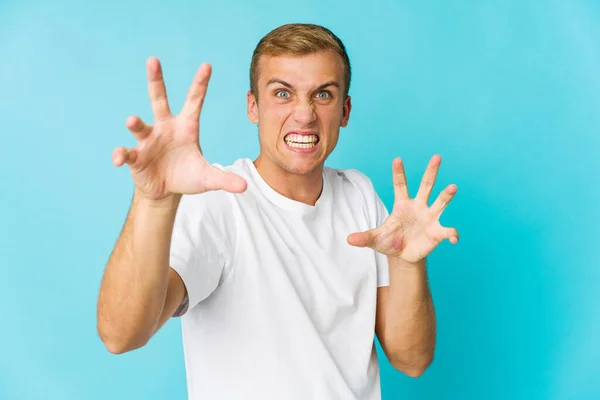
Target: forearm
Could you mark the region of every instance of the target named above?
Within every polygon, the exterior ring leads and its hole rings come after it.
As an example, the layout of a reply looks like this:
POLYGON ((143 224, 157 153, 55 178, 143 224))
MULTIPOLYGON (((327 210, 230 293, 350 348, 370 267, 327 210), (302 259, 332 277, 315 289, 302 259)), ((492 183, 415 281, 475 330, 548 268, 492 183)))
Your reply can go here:
POLYGON ((385 346, 396 364, 404 370, 422 372, 430 363, 433 358, 436 336, 436 323, 435 312, 427 278, 426 263, 425 259, 417 264, 411 264, 394 257, 389 257, 390 285, 388 293, 387 309, 385 311, 386 318, 385 329, 385 346))
POLYGON ((170 243, 179 197, 168 198, 166 201, 156 202, 145 200, 136 193, 133 198, 131 207, 122 231, 106 266, 99 294, 97 313, 98 334, 111 352, 122 352, 144 345, 150 338, 154 331, 164 305, 168 284, 168 274, 170 243))

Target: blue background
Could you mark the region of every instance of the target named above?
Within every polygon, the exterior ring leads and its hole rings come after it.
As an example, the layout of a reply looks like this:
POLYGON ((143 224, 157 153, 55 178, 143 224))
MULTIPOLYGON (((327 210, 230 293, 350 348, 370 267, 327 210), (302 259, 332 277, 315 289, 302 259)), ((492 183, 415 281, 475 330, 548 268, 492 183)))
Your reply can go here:
POLYGON ((147 1, 99 2, 0 1, 0 172, 1 176, 0 285, 0 399, 183 399, 187 397, 179 321, 170 321, 145 348, 119 356, 108 354, 96 334, 96 300, 103 269, 125 218, 133 187, 128 170, 111 166, 112 149, 135 142, 123 124, 128 115, 138 114, 151 123, 144 63, 151 54, 162 59, 172 110, 179 110, 196 68, 205 60, 213 64, 213 75, 202 117, 201 138, 207 159, 227 165, 240 157, 256 157, 258 149, 255 127, 246 120, 245 104, 250 56, 259 39, 276 26, 290 22, 315 22, 329 27, 345 41, 353 66, 353 113, 328 166, 358 168, 370 176, 388 208, 392 205, 391 160, 398 155, 404 159, 413 196, 431 154, 444 156, 435 195, 450 182, 458 184, 458 194, 441 221, 460 230, 461 242, 456 247, 444 242, 430 257, 430 279, 438 316, 438 346, 433 366, 418 380, 403 376, 382 359, 383 399, 600 399, 600 320, 599 172, 600 128, 600 2, 592 1, 485 2, 481 1, 371 1, 352 5, 348 2, 239 0, 183 2, 147 1))

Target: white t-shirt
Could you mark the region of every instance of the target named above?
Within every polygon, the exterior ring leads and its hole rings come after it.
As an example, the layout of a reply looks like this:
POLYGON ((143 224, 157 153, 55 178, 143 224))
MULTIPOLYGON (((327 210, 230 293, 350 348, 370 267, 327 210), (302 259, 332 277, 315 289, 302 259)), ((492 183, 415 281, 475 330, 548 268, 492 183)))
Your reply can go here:
POLYGON ((175 315, 181 316, 188 394, 191 400, 284 400, 380 399, 380 375, 374 339, 377 287, 390 285, 387 257, 370 249, 351 246, 345 240, 350 233, 364 231, 380 225, 389 214, 366 175, 354 170, 323 169, 324 187, 318 202, 313 206, 292 200, 279 194, 264 181, 250 159, 240 159, 229 167, 215 166, 241 175, 248 183, 247 191, 238 195, 219 191, 183 196, 177 212, 172 239, 170 265, 182 277, 189 295, 175 315))

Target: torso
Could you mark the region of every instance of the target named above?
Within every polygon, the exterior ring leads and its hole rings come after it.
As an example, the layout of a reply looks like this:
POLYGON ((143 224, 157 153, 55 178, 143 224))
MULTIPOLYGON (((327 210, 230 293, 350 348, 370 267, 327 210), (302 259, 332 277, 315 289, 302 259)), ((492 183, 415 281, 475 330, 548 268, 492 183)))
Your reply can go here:
POLYGON ((368 229, 372 224, 363 194, 344 174, 332 169, 325 168, 323 194, 315 206, 309 206, 280 196, 266 185, 251 167, 251 161, 245 158, 226 168, 241 175, 249 181, 248 190, 242 194, 218 193, 210 197, 214 212, 224 212, 228 232, 235 231, 234 248, 230 264, 221 284, 210 296, 188 311, 182 318, 184 343, 190 399, 380 399, 378 362, 374 342, 377 284, 377 267, 373 250, 351 247, 346 241, 347 234, 368 229))

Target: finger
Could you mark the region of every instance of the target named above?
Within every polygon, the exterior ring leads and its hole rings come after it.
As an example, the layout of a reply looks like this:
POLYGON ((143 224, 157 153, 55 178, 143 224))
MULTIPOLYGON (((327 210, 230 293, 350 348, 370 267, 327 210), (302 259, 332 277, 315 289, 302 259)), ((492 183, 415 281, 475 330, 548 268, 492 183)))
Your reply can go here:
POLYGON ((358 247, 368 247, 372 246, 373 240, 373 235, 371 231, 366 231, 364 232, 359 232, 348 235, 347 240, 348 244, 358 247))
POLYGON ((147 62, 147 74, 149 95, 153 112, 155 119, 161 119, 171 115, 168 103, 165 85, 161 65, 158 59, 154 57, 150 57, 147 62))
POLYGON ((436 154, 431 158, 424 174, 417 194, 415 199, 426 204, 428 204, 432 189, 435 183, 440 164, 441 164, 441 157, 436 154))
POLYGON ((215 167, 211 167, 210 173, 206 174, 205 183, 205 188, 208 190, 224 190, 233 193, 241 193, 245 191, 247 187, 247 182, 239 175, 221 170, 215 167))
POLYGON ((196 120, 199 119, 208 88, 208 85, 212 71, 211 65, 207 63, 203 63, 199 68, 195 76, 192 84, 189 90, 181 112, 185 116, 196 120))
POLYGON ((402 160, 400 158, 396 158, 393 162, 392 168, 393 172, 393 180, 395 199, 404 199, 409 198, 409 195, 407 187, 407 182, 404 168, 402 160))
POLYGON ((126 121, 126 126, 131 133, 135 136, 137 140, 141 140, 147 137, 151 133, 152 129, 149 125, 145 124, 138 116, 129 116, 126 121))
POLYGON ((450 243, 454 244, 458 243, 459 237, 458 231, 454 228, 442 228, 443 230, 442 235, 442 239, 446 239, 450 241, 450 243))
POLYGON ((441 192, 437 199, 434 202, 431 207, 431 211, 436 214, 438 219, 443 212, 448 204, 453 198, 457 191, 457 186, 451 183, 445 190, 441 192))
POLYGON ((115 166, 119 167, 126 163, 130 165, 134 163, 137 159, 137 151, 134 149, 129 149, 122 147, 118 147, 113 151, 112 160, 115 166))

